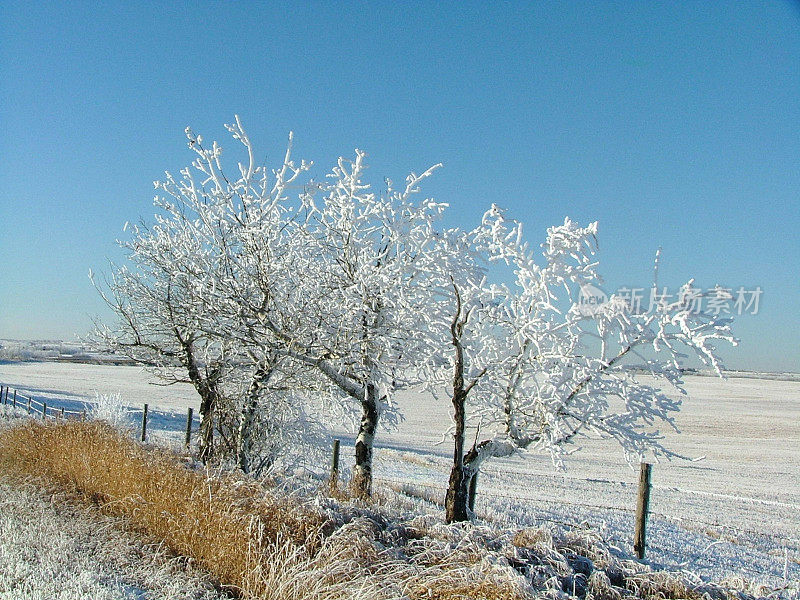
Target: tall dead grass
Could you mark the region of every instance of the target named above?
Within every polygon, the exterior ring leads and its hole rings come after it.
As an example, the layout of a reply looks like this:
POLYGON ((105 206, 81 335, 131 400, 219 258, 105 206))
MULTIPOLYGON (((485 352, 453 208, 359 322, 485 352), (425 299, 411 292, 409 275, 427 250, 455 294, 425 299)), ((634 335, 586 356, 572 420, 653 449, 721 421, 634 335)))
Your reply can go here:
POLYGON ((365 516, 334 525, 321 510, 314 510, 285 495, 273 493, 252 482, 189 469, 173 455, 145 448, 102 422, 52 424, 29 421, 0 431, 0 470, 23 479, 32 477, 78 492, 113 513, 124 516, 131 526, 165 543, 175 553, 193 558, 227 589, 244 598, 295 600, 383 599, 394 598, 451 600, 469 598, 492 600, 523 600, 532 597, 522 580, 487 560, 459 558, 449 545, 436 543, 413 556, 377 542, 376 523, 365 516))
POLYGON ((696 589, 679 576, 651 571, 638 563, 616 559, 598 537, 577 534, 557 542, 550 533, 538 530, 499 533, 485 526, 446 526, 434 515, 418 515, 408 521, 394 519, 391 506, 366 505, 322 497, 314 504, 239 477, 189 468, 175 455, 140 445, 103 422, 55 424, 29 420, 0 430, 0 477, 37 478, 49 486, 77 492, 106 511, 124 517, 130 526, 159 541, 179 555, 191 558, 229 591, 245 599, 286 600, 527 600, 537 597, 559 598, 576 596, 589 600, 619 600, 626 597, 655 598, 748 597, 709 584, 696 589), (592 567, 583 573, 576 573, 575 560, 587 556, 592 567))
POLYGON ((43 424, 31 421, 3 431, 0 437, 0 466, 5 472, 24 477, 37 477, 78 491, 111 512, 124 515, 133 527, 163 541, 175 553, 191 557, 216 577, 221 584, 245 595, 260 595, 259 584, 249 575, 268 555, 278 541, 292 544, 310 551, 319 546, 323 516, 302 511, 285 498, 274 496, 257 486, 228 478, 212 476, 185 468, 172 455, 145 449, 102 422, 53 424, 43 424))

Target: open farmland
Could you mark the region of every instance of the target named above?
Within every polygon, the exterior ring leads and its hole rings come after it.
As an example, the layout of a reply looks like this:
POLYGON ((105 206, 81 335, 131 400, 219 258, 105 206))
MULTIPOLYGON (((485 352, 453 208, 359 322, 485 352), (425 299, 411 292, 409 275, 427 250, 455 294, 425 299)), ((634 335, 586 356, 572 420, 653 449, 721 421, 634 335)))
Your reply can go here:
MULTIPOLYGON (((708 377, 689 376, 686 387, 690 395, 676 421, 682 433, 665 432, 671 449, 698 460, 665 462, 654 466, 648 558, 656 564, 718 578, 738 575, 775 584, 800 580, 800 382, 735 377, 724 381, 708 377)), ((637 475, 612 443, 584 439, 582 449, 567 460, 567 472, 555 472, 548 456, 535 454, 486 463, 481 476, 476 509, 480 516, 516 524, 551 523, 555 526, 581 526, 585 521, 623 551, 630 551, 637 475)), ((135 367, 30 362, 0 364, 0 382, 32 393, 37 397, 73 402, 90 401, 96 393, 120 392, 133 409, 147 401, 152 410, 183 414, 188 406, 199 407, 190 386, 156 386, 152 378, 135 367)), ((441 499, 446 485, 450 447, 440 442, 449 422, 448 404, 418 393, 404 392, 397 398, 405 417, 397 431, 380 434, 377 441, 376 476, 379 483, 397 486, 401 481, 411 493, 441 499)), ((349 440, 346 430, 335 434, 349 440)))

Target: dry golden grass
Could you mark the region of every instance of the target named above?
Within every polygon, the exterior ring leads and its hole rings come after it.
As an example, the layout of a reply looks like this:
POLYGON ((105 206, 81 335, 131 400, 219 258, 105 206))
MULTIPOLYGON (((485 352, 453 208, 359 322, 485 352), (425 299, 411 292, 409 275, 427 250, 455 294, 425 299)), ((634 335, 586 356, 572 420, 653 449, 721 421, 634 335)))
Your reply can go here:
POLYGON ((670 574, 656 573, 639 574, 627 578, 626 583, 627 589, 635 594, 637 598, 649 600, 675 600, 679 599, 694 600, 701 600, 703 595, 689 588, 684 582, 670 574))
POLYGON ((462 562, 443 545, 440 551, 424 551, 412 559, 403 558, 376 542, 376 523, 360 517, 336 529, 321 512, 302 508, 296 500, 270 492, 254 482, 188 469, 176 456, 144 447, 101 422, 56 424, 31 421, 0 431, 0 469, 7 475, 39 480, 78 493, 112 513, 124 516, 131 527, 165 543, 174 553, 192 558, 230 591, 244 598, 314 600, 399 598, 453 600, 457 599, 522 600, 531 597, 522 584, 474 563, 476 556, 462 562))
POLYGON ((400 525, 387 522, 379 513, 383 505, 392 501, 379 493, 370 505, 351 497, 346 485, 332 490, 329 512, 247 479, 189 468, 176 455, 143 446, 101 422, 56 424, 30 421, 0 430, 0 475, 35 479, 98 504, 104 511, 122 516, 131 527, 162 543, 178 555, 189 557, 213 576, 225 589, 245 599, 292 600, 377 600, 403 598, 410 600, 524 600, 563 592, 553 588, 572 573, 567 560, 569 554, 589 557, 597 568, 588 579, 587 599, 614 600, 630 596, 649 599, 702 598, 704 590, 694 589, 682 579, 665 573, 647 572, 640 564, 628 563, 623 581, 613 585, 603 567, 620 564, 596 536, 574 533, 556 541, 549 532, 530 528, 512 534, 503 550, 487 528, 446 526, 424 515, 400 525), (529 557, 532 565, 545 565, 549 579, 534 590, 526 578, 499 559, 505 556, 519 563, 529 557))
POLYGON ((230 479, 215 477, 187 469, 173 456, 145 449, 101 422, 82 423, 72 422, 59 425, 28 422, 2 432, 0 436, 0 466, 7 473, 25 477, 34 476, 79 492, 111 512, 125 516, 131 526, 163 541, 175 553, 191 557, 216 577, 222 585, 246 595, 259 596, 262 591, 250 575, 278 540, 291 542, 310 550, 319 545, 322 517, 311 512, 303 513, 283 498, 272 496, 259 487, 230 479))
POLYGON ((552 534, 546 530, 533 528, 528 528, 517 531, 512 540, 512 544, 518 547, 533 547, 539 544, 552 545, 553 541, 552 534))

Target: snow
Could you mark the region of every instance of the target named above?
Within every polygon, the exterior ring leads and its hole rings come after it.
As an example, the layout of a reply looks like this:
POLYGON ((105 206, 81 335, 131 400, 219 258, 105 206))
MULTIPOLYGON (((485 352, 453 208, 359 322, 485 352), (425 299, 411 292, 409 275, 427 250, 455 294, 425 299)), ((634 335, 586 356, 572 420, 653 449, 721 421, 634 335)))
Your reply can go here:
MULTIPOLYGON (((647 558, 653 564, 718 580, 739 576, 773 585, 800 589, 800 381, 744 378, 718 379, 700 376, 686 376, 686 388, 689 394, 675 420, 682 433, 664 431, 666 447, 702 460, 661 462, 654 466, 647 558)), ((549 456, 532 454, 485 462, 478 483, 477 515, 516 526, 553 522, 553 526, 592 526, 622 552, 630 552, 638 468, 627 464, 619 448, 609 441, 583 440, 581 450, 567 458, 567 472, 555 472, 549 456)), ((137 367, 40 362, 14 363, 0 363, 0 382, 52 401, 90 402, 96 394, 122 393, 123 400, 135 409, 147 402, 151 410, 184 415, 187 407, 199 408, 199 399, 189 385, 154 386, 154 379, 137 367)), ((449 404, 419 392, 405 391, 395 399, 405 418, 394 432, 379 431, 376 438, 375 479, 408 482, 434 498, 443 497, 453 448, 442 434, 450 425, 449 404)), ((343 467, 353 466, 347 445, 353 434, 341 429, 334 433, 343 438, 343 467)), ((161 421, 158 427, 181 426, 181 418, 161 421)))
MULTIPOLYGON (((718 579, 740 573, 754 579, 766 576, 777 585, 787 569, 789 578, 800 579, 800 387, 799 382, 746 379, 719 379, 692 376, 685 379, 689 396, 676 420, 682 434, 665 430, 665 446, 701 460, 694 462, 675 460, 654 465, 648 558, 667 567, 686 569, 718 579)), ((638 470, 627 465, 619 449, 611 441, 585 440, 581 450, 568 458, 566 473, 554 473, 548 456, 534 455, 485 462, 479 484, 477 511, 490 515, 515 513, 515 523, 537 522, 541 518, 571 523, 587 521, 595 527, 605 527, 624 549, 630 552, 638 470)), ((389 463, 408 463, 404 469, 394 468, 393 478, 416 481, 445 489, 450 450, 448 444, 430 448, 449 421, 446 403, 436 406, 411 393, 397 399, 406 420, 395 434, 378 438, 378 446, 391 441, 392 447, 414 449, 424 456, 434 455, 434 464, 428 467, 406 460, 398 450, 392 460, 379 451, 376 473, 386 472, 389 463)))

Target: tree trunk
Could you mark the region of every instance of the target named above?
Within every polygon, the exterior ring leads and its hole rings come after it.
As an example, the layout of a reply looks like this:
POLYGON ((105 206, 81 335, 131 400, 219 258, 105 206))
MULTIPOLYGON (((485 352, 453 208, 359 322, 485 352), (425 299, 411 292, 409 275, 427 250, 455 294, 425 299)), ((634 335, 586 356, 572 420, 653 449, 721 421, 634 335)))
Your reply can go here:
POLYGON ((201 421, 199 436, 200 441, 199 450, 199 455, 202 462, 205 463, 213 457, 214 451, 214 417, 216 406, 216 395, 208 391, 205 393, 201 393, 201 403, 200 407, 201 421))
POLYGON ((250 472, 250 466, 252 454, 252 425, 254 418, 256 404, 253 403, 251 398, 248 398, 240 419, 239 428, 237 435, 237 446, 236 451, 237 463, 241 471, 246 474, 250 472))
POLYGON ((454 408, 454 421, 455 425, 453 462, 445 501, 446 517, 446 523, 466 521, 470 518, 468 503, 469 487, 473 471, 465 467, 464 454, 466 427, 466 402, 469 391, 475 382, 466 387, 464 375, 465 368, 464 359, 464 351, 461 341, 464 329, 469 313, 462 317, 462 305, 460 292, 454 283, 456 306, 456 311, 450 327, 451 337, 451 342, 455 352, 455 358, 453 368, 453 391, 451 400, 454 408))
POLYGON ((473 471, 465 467, 464 458, 465 428, 466 416, 465 407, 466 395, 463 389, 463 377, 457 374, 456 385, 460 388, 453 395, 452 401, 454 408, 454 414, 455 426, 453 464, 451 470, 448 488, 445 501, 446 517, 446 522, 451 523, 469 520, 468 499, 469 486, 473 471), (461 386, 457 385, 459 378, 461 386))
POLYGON ((367 384, 365 397, 361 399, 362 415, 355 447, 355 465, 353 473, 352 488, 355 495, 364 498, 371 496, 372 482, 372 471, 373 443, 379 417, 378 404, 378 390, 376 385, 371 382, 367 384))
POLYGON ((249 473, 252 467, 253 427, 261 393, 272 374, 273 370, 262 363, 257 367, 248 390, 248 394, 240 416, 238 429, 236 437, 236 457, 239 468, 245 473, 249 473))
POLYGON ((467 468, 463 465, 458 468, 454 466, 451 472, 449 486, 446 499, 446 522, 449 523, 470 521, 471 516, 471 512, 469 508, 469 490, 470 484, 475 473, 472 469, 467 468))
POLYGON ((219 395, 217 387, 221 372, 219 366, 213 366, 209 372, 207 368, 205 377, 200 373, 200 369, 194 357, 192 338, 184 341, 176 329, 176 334, 183 346, 184 354, 183 361, 191 382, 201 397, 200 414, 201 412, 200 441, 199 453, 201 461, 205 463, 214 456, 214 418, 219 395))
POLYGON ((252 427, 257 409, 260 392, 260 388, 259 381, 263 375, 263 369, 259 367, 252 381, 240 416, 238 429, 236 437, 236 452, 237 464, 243 473, 249 473, 252 448, 252 427))

